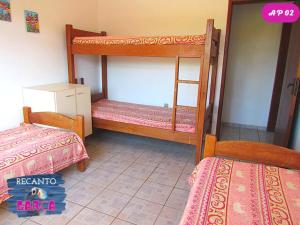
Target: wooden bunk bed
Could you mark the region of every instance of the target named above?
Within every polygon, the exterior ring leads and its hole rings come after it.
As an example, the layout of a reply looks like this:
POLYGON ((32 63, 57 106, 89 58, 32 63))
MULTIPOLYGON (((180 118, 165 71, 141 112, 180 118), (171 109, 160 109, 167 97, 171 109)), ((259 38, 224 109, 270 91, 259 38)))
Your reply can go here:
POLYGON ((206 34, 202 35, 188 36, 137 37, 111 36, 106 36, 106 32, 96 33, 76 29, 71 25, 66 25, 67 56, 68 62, 68 77, 70 83, 78 83, 75 74, 74 55, 78 54, 93 55, 101 55, 102 63, 102 93, 92 98, 92 101, 108 98, 107 77, 107 56, 169 57, 175 57, 175 77, 173 106, 170 118, 168 118, 170 123, 168 128, 164 128, 135 123, 131 123, 100 118, 93 116, 93 127, 138 135, 166 140, 182 143, 196 145, 196 151, 195 162, 198 163, 202 157, 202 150, 203 138, 206 133, 210 133, 211 128, 214 102, 219 48, 220 33, 219 29, 214 28, 214 20, 210 19, 207 22, 206 34), (200 66, 199 81, 189 80, 179 80, 179 72, 180 58, 200 58, 201 68, 200 66), (182 83, 198 85, 197 105, 196 107, 177 105, 178 85, 182 83), (184 132, 176 130, 177 120, 177 113, 180 111, 194 111, 195 115, 195 127, 194 132, 184 132))

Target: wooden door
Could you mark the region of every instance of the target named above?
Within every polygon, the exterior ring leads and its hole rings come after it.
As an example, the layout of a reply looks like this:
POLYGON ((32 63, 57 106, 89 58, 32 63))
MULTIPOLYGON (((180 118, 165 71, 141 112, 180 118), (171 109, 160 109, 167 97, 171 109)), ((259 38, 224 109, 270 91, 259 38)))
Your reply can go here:
POLYGON ((294 119, 295 108, 297 103, 297 99, 299 96, 300 74, 300 20, 292 25, 292 30, 291 34, 287 60, 285 73, 280 102, 277 120, 275 131, 274 140, 274 144, 286 147, 288 147, 293 123, 294 119))

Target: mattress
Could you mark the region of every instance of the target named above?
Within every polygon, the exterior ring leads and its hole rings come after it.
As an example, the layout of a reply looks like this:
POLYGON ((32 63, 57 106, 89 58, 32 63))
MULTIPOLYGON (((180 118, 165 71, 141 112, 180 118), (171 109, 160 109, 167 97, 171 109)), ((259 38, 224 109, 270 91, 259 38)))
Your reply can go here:
POLYGON ((110 45, 204 45, 205 43, 205 35, 187 35, 185 36, 103 36, 81 37, 75 37, 73 40, 73 44, 87 44, 110 45))
MULTIPOLYGON (((158 128, 168 129, 172 129, 172 108, 167 108, 154 106, 150 106, 137 104, 127 103, 115 101, 104 99, 92 104, 92 117, 95 118, 114 121, 146 126, 158 128)), ((176 131, 195 133, 195 128, 196 114, 195 110, 177 109, 176 127, 176 131)))
POLYGON ((260 164, 247 163, 211 157, 202 160, 198 166, 191 179, 193 182, 189 197, 180 225, 200 225, 213 224, 244 225, 299 224, 300 218, 300 171, 286 169, 260 164))
POLYGON ((75 133, 58 129, 37 126, 35 125, 27 124, 16 128, 0 132, 0 203, 9 198, 7 191, 7 179, 20 176, 40 174, 51 174, 61 170, 88 157, 86 150, 80 137, 75 133))

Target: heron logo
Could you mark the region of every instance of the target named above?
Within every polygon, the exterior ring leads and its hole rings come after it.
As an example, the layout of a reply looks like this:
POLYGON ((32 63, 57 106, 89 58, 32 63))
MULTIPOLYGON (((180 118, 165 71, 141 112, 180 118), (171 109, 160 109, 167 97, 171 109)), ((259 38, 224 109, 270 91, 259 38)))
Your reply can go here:
POLYGON ((44 175, 39 175, 19 177, 8 180, 9 193, 12 197, 7 200, 9 210, 14 213, 15 213, 20 217, 26 217, 44 215, 57 214, 61 214, 65 207, 65 203, 64 201, 66 196, 64 187, 61 186, 64 182, 60 174, 46 174, 44 175))

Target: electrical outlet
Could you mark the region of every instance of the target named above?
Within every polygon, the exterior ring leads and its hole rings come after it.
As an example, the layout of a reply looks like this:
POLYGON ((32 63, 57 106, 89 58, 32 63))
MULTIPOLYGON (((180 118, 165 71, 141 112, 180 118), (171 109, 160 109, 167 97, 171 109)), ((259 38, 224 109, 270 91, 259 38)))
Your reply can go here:
POLYGON ((164 103, 164 107, 166 108, 170 107, 168 105, 168 103, 164 103))

